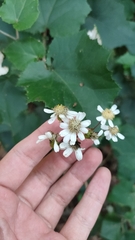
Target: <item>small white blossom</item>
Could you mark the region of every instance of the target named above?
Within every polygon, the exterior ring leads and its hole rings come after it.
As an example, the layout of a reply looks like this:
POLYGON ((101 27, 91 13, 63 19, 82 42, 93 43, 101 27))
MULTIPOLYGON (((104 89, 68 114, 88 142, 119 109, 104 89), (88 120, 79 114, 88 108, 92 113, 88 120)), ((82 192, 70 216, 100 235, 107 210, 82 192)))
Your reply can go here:
POLYGON ((85 118, 86 114, 87 113, 82 112, 78 112, 73 118, 69 119, 64 117, 63 119, 62 117, 63 122, 61 123, 60 124, 60 128, 64 129, 58 134, 62 137, 63 137, 63 142, 68 143, 69 141, 71 145, 74 145, 77 140, 77 136, 82 142, 85 138, 85 136, 84 134, 88 133, 88 129, 86 128, 92 123, 90 122, 92 121, 88 120, 81 121, 85 118))
POLYGON ((85 148, 81 148, 75 145, 74 146, 70 146, 69 143, 65 143, 64 142, 60 143, 60 149, 63 150, 64 150, 63 155, 65 157, 69 157, 74 151, 77 160, 79 161, 83 159, 83 156, 82 151, 86 149, 85 148))
POLYGON ((101 127, 104 131, 104 136, 105 136, 107 140, 111 140, 111 139, 115 142, 119 141, 118 140, 119 137, 122 141, 123 140, 126 138, 119 132, 119 128, 112 123, 111 122, 111 126, 103 125, 101 125, 101 127))
POLYGON ((52 109, 44 108, 44 112, 49 113, 47 114, 52 114, 50 117, 50 119, 48 121, 49 124, 51 124, 57 119, 61 119, 62 116, 63 118, 66 117, 71 118, 77 114, 77 112, 68 110, 68 108, 62 105, 57 105, 52 109))
POLYGON ((38 143, 44 140, 49 139, 53 146, 53 148, 55 152, 59 152, 59 148, 58 144, 56 140, 56 134, 52 134, 51 132, 47 132, 43 135, 39 135, 38 138, 39 139, 35 142, 38 143))
POLYGON ((0 52, 0 76, 7 74, 9 70, 8 66, 7 68, 6 66, 2 67, 3 60, 4 58, 4 54, 3 56, 2 52, 0 52))
POLYGON ((97 121, 100 121, 102 125, 106 124, 106 121, 108 121, 108 122, 111 127, 112 121, 115 117, 115 115, 119 114, 121 112, 117 109, 117 105, 115 103, 110 109, 106 108, 105 110, 99 105, 98 104, 97 109, 100 113, 101 112, 102 115, 97 117, 96 116, 97 121))
POLYGON ((93 30, 89 30, 87 33, 87 34, 91 40, 93 40, 97 39, 98 44, 101 45, 102 45, 102 41, 100 36, 97 30, 97 26, 96 28, 95 24, 93 30))
POLYGON ((99 137, 103 134, 103 130, 100 130, 99 133, 94 133, 96 132, 93 133, 91 138, 95 145, 99 145, 100 144, 99 137))

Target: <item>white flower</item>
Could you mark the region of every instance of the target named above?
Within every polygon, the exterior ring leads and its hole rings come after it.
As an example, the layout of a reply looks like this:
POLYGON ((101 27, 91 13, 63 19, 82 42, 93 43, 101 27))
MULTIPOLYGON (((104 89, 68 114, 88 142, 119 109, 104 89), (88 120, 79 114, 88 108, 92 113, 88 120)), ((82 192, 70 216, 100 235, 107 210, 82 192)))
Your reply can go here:
POLYGON ((97 26, 96 28, 95 24, 93 30, 89 30, 87 33, 87 34, 91 40, 93 40, 97 39, 98 44, 101 45, 102 45, 102 41, 100 36, 97 30, 97 26))
POLYGON ((119 128, 112 123, 111 122, 111 126, 103 125, 101 125, 101 127, 104 131, 105 129, 104 134, 107 140, 111 140, 111 139, 115 142, 119 141, 118 140, 119 137, 122 141, 123 140, 126 138, 119 132, 119 128))
POLYGON ((77 114, 77 112, 68 110, 68 108, 62 105, 57 105, 52 109, 50 109, 44 108, 44 112, 51 114, 52 112, 52 115, 51 115, 49 120, 48 121, 49 124, 51 124, 57 119, 61 119, 62 116, 63 118, 66 117, 71 118, 77 114))
POLYGON ((87 113, 82 112, 78 112, 73 118, 69 119, 64 117, 63 119, 62 117, 63 122, 61 123, 60 124, 60 128, 64 129, 58 134, 62 137, 64 137, 63 140, 63 142, 68 143, 70 140, 70 144, 73 145, 76 143, 77 139, 77 136, 82 142, 85 138, 84 134, 88 133, 88 129, 86 128, 92 123, 90 122, 92 121, 88 120, 81 121, 85 118, 86 114, 87 113))
POLYGON ((74 151, 77 160, 79 161, 83 159, 83 156, 82 151, 86 149, 85 148, 81 148, 75 145, 74 146, 70 146, 69 143, 65 143, 63 142, 61 143, 60 144, 60 149, 62 150, 66 150, 63 152, 63 156, 65 157, 69 157, 74 151))
POLYGON ((95 145, 99 145, 100 143, 99 139, 98 138, 103 134, 103 130, 100 130, 99 133, 92 132, 94 133, 92 134, 91 138, 95 145))
POLYGON ((2 68, 2 63, 4 58, 4 54, 3 56, 2 52, 0 52, 0 76, 7 74, 9 70, 9 68, 5 66, 3 67, 2 68))
POLYGON ((119 114, 121 112, 117 109, 117 105, 114 104, 110 109, 106 108, 105 110, 99 105, 98 104, 97 109, 100 113, 101 112, 102 115, 97 117, 96 116, 97 121, 100 121, 102 125, 106 124, 107 119, 109 124, 111 126, 110 124, 112 124, 112 120, 114 119, 115 115, 119 114))
POLYGON ((51 132, 47 132, 43 135, 38 136, 38 140, 35 142, 38 143, 46 139, 49 139, 50 140, 50 144, 53 148, 55 152, 59 152, 59 148, 58 144, 56 140, 56 134, 52 134, 51 132))

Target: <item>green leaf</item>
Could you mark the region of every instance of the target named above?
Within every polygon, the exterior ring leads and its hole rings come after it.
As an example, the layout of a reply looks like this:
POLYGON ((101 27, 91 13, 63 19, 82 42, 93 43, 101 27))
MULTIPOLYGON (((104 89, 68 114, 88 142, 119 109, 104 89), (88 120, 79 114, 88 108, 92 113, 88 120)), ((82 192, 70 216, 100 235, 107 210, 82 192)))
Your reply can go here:
POLYGON ((39 12, 38 11, 38 0, 5 0, 5 1, 0 9, 0 16, 3 20, 4 21, 10 24, 13 24, 13 26, 15 29, 21 31, 30 28, 36 20, 38 16, 39 12))
POLYGON ((5 50, 6 55, 8 58, 14 65, 18 70, 24 70, 29 63, 34 61, 38 61, 38 60, 43 58, 45 53, 45 49, 42 43, 36 39, 30 38, 24 41, 20 41, 12 42, 5 50))
POLYGON ((126 45, 130 51, 134 54, 135 54, 135 42, 134 44, 135 33, 132 29, 131 25, 130 24, 126 19, 124 5, 118 0, 93 0, 89 0, 90 5, 92 9, 92 11, 89 18, 87 19, 86 26, 88 30, 92 28, 94 24, 96 25, 99 33, 101 37, 103 45, 110 49, 116 48, 117 47, 126 45))
POLYGON ((116 62, 121 64, 125 66, 125 67, 129 67, 129 68, 135 64, 135 56, 130 54, 128 51, 127 53, 126 53, 118 58, 116 62))
POLYGON ((2 124, 3 124, 7 125, 10 130, 11 130, 13 134, 15 134, 17 130, 16 127, 16 120, 21 112, 25 110, 26 108, 26 100, 22 91, 20 88, 16 87, 9 81, 1 80, 0 83, 0 108, 2 120, 2 124))
POLYGON ((131 226, 132 225, 134 228, 135 224, 135 216, 134 211, 130 212, 129 211, 125 213, 124 216, 125 220, 129 222, 131 226))
POLYGON ((100 234, 102 238, 103 237, 104 239, 111 240, 119 240, 120 234, 120 230, 121 226, 119 222, 114 222, 109 220, 105 220, 102 222, 102 226, 100 234))
POLYGON ((128 180, 123 178, 119 178, 119 183, 116 185, 115 185, 110 194, 108 198, 109 201, 113 203, 117 204, 121 206, 127 206, 133 208, 131 209, 135 209, 135 200, 134 202, 135 197, 135 193, 133 187, 133 183, 129 181, 128 180))
POLYGON ((121 141, 119 141, 116 143, 112 143, 112 145, 113 149, 117 151, 117 156, 118 164, 118 173, 125 178, 126 178, 133 181, 135 180, 135 153, 134 149, 135 143, 135 129, 133 126, 129 125, 124 125, 121 129, 122 134, 125 136, 125 140, 121 141))
POLYGON ((99 114, 96 109, 98 104, 100 104, 104 107, 113 100, 116 95, 118 90, 117 86, 111 78, 110 72, 106 68, 106 64, 109 56, 109 52, 97 44, 96 41, 91 41, 88 37, 85 31, 83 31, 73 36, 62 38, 56 38, 52 43, 50 49, 50 56, 54 59, 52 68, 51 70, 47 70, 43 62, 33 63, 29 64, 25 71, 22 74, 19 80, 19 85, 25 86, 27 90, 27 94, 29 101, 44 101, 49 107, 53 107, 57 104, 63 104, 71 108, 75 105, 77 110, 81 111, 82 110, 87 113, 89 118, 95 121, 95 117, 99 114))
POLYGON ((42 32, 43 32, 47 29, 49 29, 51 33, 52 36, 63 36, 71 34, 73 34, 79 31, 80 27, 80 25, 84 23, 86 17, 90 11, 90 8, 86 0, 64 0, 66 1, 60 0, 40 0, 39 3, 40 14, 38 19, 29 31, 33 33, 42 32))
POLYGON ((127 19, 132 19, 132 18, 134 14, 135 8, 135 3, 131 0, 119 0, 119 2, 120 2, 124 5, 126 16, 129 18, 127 19))

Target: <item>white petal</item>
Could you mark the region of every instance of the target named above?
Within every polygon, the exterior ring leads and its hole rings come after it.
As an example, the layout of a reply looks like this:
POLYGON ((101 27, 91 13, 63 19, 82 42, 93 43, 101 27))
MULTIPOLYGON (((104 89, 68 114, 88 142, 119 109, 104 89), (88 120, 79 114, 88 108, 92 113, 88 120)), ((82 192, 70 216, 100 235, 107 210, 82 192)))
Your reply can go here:
POLYGON ((91 40, 95 40, 97 37, 97 31, 95 27, 93 30, 89 30, 87 33, 87 34, 91 40))
POLYGON ((67 129, 65 129, 61 131, 60 130, 59 135, 62 137, 64 137, 69 134, 69 130, 67 129))
POLYGON ((60 128, 64 129, 68 128, 68 124, 64 122, 65 123, 61 122, 63 123, 60 123, 60 128))
POLYGON ((97 119, 95 120, 99 121, 103 121, 105 119, 101 116, 99 116, 95 118, 97 119))
POLYGON ((102 107, 99 105, 98 104, 97 109, 98 111, 102 113, 104 111, 102 107))
POLYGON ((106 130, 110 129, 109 128, 109 126, 105 125, 101 125, 101 129, 106 130))
POLYGON ((112 138, 113 141, 116 142, 118 141, 117 137, 113 135, 112 138))
POLYGON ((59 145, 61 150, 63 150, 69 147, 69 144, 67 143, 61 142, 63 143, 59 143, 61 144, 59 145))
POLYGON ((69 134, 68 134, 63 138, 63 142, 68 143, 70 139, 71 135, 69 134))
POLYGON ((46 138, 51 139, 52 137, 52 133, 50 132, 46 132, 45 134, 46 138))
POLYGON ((101 142, 97 139, 92 139, 95 145, 99 145, 100 143, 101 142))
POLYGON ((110 140, 112 137, 111 133, 110 135, 109 133, 106 137, 107 140, 110 140))
POLYGON ((83 155, 81 149, 82 148, 78 148, 75 152, 76 159, 79 161, 83 159, 83 155))
POLYGON ((106 119, 104 118, 102 118, 101 123, 103 125, 107 124, 106 123, 106 119))
POLYGON ((69 157, 69 155, 71 155, 73 151, 74 150, 70 147, 71 148, 67 148, 63 153, 63 154, 65 157, 69 157))
POLYGON ((48 138, 44 135, 42 135, 38 136, 39 141, 40 140, 44 140, 48 138))
POLYGON ((85 134, 88 133, 88 129, 83 127, 83 129, 81 126, 80 131, 85 134))
POLYGON ((56 119, 56 115, 55 117, 51 117, 48 121, 49 124, 52 124, 56 119))
POLYGON ((120 110, 116 109, 116 110, 112 112, 116 115, 120 113, 120 110))
POLYGON ((49 113, 54 113, 54 111, 50 109, 44 108, 44 112, 49 113))
POLYGON ((122 140, 126 139, 125 138, 125 136, 120 133, 117 133, 117 136, 122 140))
POLYGON ((0 66, 2 64, 4 57, 3 53, 1 51, 0 53, 0 66))
POLYGON ((76 133, 72 133, 70 137, 71 141, 72 144, 70 145, 74 145, 76 141, 76 133))
POLYGON ((59 152, 59 147, 56 141, 54 143, 54 150, 55 152, 59 152))
POLYGON ((68 110, 67 114, 73 117, 77 115, 78 113, 76 111, 72 111, 68 110))
POLYGON ((115 111, 117 109, 117 105, 115 103, 111 108, 112 111, 115 111))
POLYGON ((0 76, 4 75, 8 73, 9 69, 8 67, 0 67, 0 76))
POLYGON ((79 120, 82 121, 82 119, 84 119, 86 115, 86 113, 84 112, 78 112, 77 116, 75 117, 79 120))
POLYGON ((81 127, 88 127, 91 123, 91 121, 89 120, 85 120, 81 122, 81 127))
POLYGON ((103 134, 103 130, 100 130, 98 134, 98 138, 99 137, 103 134))
POLYGON ((102 45, 102 41, 99 34, 97 34, 97 41, 99 45, 102 45))
POLYGON ((114 127, 114 125, 112 121, 112 119, 111 121, 109 118, 108 123, 110 127, 114 127))
POLYGON ((82 142, 85 138, 85 137, 83 133, 81 132, 79 132, 78 135, 79 138, 82 142))
POLYGON ((104 132, 104 134, 105 136, 110 135, 111 135, 109 131, 108 130, 104 132))

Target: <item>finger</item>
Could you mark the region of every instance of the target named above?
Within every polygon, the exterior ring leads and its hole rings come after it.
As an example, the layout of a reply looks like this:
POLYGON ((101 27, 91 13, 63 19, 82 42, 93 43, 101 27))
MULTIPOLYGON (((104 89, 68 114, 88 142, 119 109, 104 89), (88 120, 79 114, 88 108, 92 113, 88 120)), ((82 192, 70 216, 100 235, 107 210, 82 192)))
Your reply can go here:
POLYGON ((94 148, 90 148, 85 152, 83 160, 75 163, 61 179, 54 184, 36 210, 36 213, 40 214, 50 226, 54 229, 58 222, 62 214, 64 209, 66 206, 72 199, 76 194, 83 184, 94 172, 97 168, 101 162, 102 158, 102 154, 101 153, 98 149, 94 148))
POLYGON ((86 240, 88 237, 92 228, 93 228, 106 197, 109 188, 110 180, 111 177, 108 169, 102 167, 97 171, 86 191, 82 199, 73 211, 64 227, 62 228, 61 233, 67 240, 86 240))
POLYGON ((12 190, 16 190, 20 185, 26 178, 32 170, 50 150, 50 145, 48 140, 46 140, 37 144, 36 143, 37 140, 39 135, 43 135, 45 132, 50 131, 57 132, 59 128, 58 126, 58 122, 57 121, 52 125, 51 125, 46 122, 30 135, 19 143, 4 157, 0 163, 0 184, 9 188, 12 190))
MULTIPOLYGON (((67 158, 63 157, 62 150, 58 153, 52 152, 45 157, 33 170, 30 174, 22 184, 16 191, 16 193, 21 199, 23 201, 28 204, 34 209, 38 206, 42 199, 45 195, 49 189, 52 184, 63 174, 63 172, 67 171, 76 160, 74 154, 71 155, 67 158)), ((87 140, 88 141, 84 141, 82 147, 85 147, 86 149, 92 145, 92 142, 87 140)))

